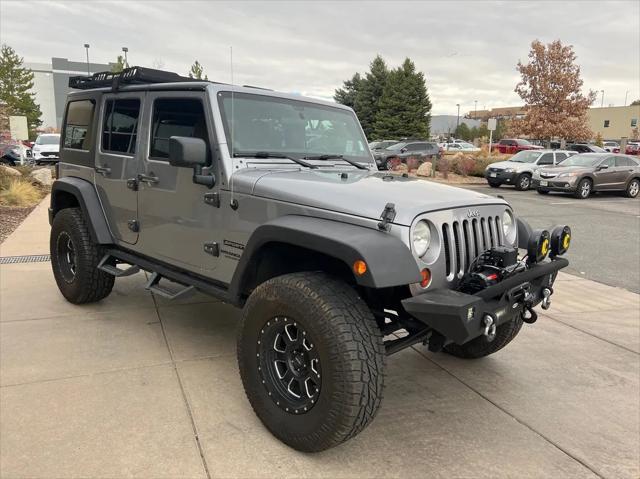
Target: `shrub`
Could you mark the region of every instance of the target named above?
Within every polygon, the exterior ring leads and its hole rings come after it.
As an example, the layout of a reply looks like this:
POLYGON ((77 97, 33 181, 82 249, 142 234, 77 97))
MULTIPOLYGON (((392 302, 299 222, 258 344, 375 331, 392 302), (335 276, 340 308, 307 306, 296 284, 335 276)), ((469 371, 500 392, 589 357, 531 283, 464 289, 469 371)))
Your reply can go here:
POLYGON ((420 159, 416 157, 412 156, 406 159, 406 163, 408 170, 409 172, 418 168, 420 164, 420 159))
POLYGON ((3 182, 0 192, 0 204, 7 206, 31 206, 36 204, 40 200, 42 196, 39 190, 27 181, 17 179, 13 179, 6 183, 3 182))

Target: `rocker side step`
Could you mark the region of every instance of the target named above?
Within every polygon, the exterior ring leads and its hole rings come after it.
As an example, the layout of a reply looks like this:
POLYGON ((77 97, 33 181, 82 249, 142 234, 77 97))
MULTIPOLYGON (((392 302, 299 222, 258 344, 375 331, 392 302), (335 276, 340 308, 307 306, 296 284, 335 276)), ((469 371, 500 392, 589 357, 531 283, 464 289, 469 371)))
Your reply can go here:
POLYGON ((116 277, 123 277, 132 275, 140 271, 140 266, 133 264, 129 264, 128 268, 122 269, 117 267, 118 264, 127 264, 107 253, 101 260, 98 265, 97 268, 102 271, 112 275, 116 277))
POLYGON ((170 290, 160 286, 159 283, 164 278, 159 272, 153 272, 146 285, 145 288, 153 293, 170 300, 172 300, 189 295, 197 291, 193 285, 187 286, 177 282, 168 280, 173 283, 182 287, 182 288, 175 291, 170 290))

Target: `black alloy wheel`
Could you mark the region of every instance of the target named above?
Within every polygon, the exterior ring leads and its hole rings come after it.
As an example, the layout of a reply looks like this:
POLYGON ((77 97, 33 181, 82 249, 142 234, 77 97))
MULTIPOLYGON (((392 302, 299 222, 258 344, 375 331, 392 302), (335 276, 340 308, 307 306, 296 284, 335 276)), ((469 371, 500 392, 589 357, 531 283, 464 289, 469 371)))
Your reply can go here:
POLYGON ((321 372, 319 355, 312 339, 299 323, 289 317, 275 317, 268 321, 264 326, 259 336, 257 347, 259 358, 259 374, 269 396, 278 407, 291 414, 303 414, 309 411, 316 403, 321 389, 321 372))

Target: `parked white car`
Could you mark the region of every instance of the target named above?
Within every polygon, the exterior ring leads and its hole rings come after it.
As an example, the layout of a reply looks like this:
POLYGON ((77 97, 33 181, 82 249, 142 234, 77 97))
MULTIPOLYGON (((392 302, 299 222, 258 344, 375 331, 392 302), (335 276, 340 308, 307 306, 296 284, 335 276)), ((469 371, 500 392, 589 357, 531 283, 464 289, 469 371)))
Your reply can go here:
POLYGON ((454 143, 446 143, 444 146, 445 151, 466 152, 477 152, 481 150, 481 149, 468 142, 456 142, 454 143))
POLYGON ((40 134, 37 138, 32 148, 32 160, 37 164, 39 164, 59 161, 59 154, 60 134, 40 134))

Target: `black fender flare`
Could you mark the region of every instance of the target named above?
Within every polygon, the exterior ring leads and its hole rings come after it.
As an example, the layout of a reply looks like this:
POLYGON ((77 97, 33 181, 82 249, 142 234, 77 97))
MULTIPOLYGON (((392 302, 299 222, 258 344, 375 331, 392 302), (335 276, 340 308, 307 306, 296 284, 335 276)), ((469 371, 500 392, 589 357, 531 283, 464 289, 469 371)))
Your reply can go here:
POLYGON ((357 260, 364 260, 367 265, 367 272, 361 276, 354 276, 358 285, 374 288, 381 288, 404 285, 420 282, 421 276, 416 261, 408 247, 398 238, 386 232, 346 223, 325 219, 295 215, 287 215, 268 222, 260 226, 254 231, 245 247, 230 285, 231 296, 240 296, 249 273, 251 263, 256 252, 269 243, 283 243, 301 247, 318 252, 342 261, 352 270, 353 263, 357 260))
POLYGON ((52 186, 50 207, 49 210, 49 222, 52 223, 55 216, 60 210, 68 207, 68 202, 65 198, 69 194, 74 196, 83 213, 84 218, 87 220, 91 236, 93 241, 99 244, 113 244, 114 242, 105 217, 96 191, 92 183, 84 179, 73 177, 64 177, 55 181, 52 186))

